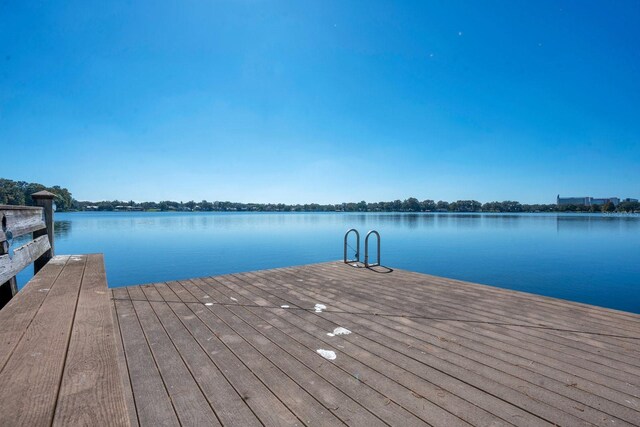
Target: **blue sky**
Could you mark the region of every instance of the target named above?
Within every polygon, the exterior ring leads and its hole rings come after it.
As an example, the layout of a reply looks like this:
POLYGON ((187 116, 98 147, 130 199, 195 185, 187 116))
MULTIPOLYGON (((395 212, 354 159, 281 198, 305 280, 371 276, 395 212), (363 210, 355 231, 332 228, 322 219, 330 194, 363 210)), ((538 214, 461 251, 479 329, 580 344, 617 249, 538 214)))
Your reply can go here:
POLYGON ((395 198, 505 200, 552 203, 556 194, 640 197, 640 1, 419 1, 415 2, 333 1, 272 2, 262 1, 132 1, 85 2, 0 2, 0 143, 4 157, 0 177, 68 187, 79 200, 220 200, 293 203, 391 200, 395 198))

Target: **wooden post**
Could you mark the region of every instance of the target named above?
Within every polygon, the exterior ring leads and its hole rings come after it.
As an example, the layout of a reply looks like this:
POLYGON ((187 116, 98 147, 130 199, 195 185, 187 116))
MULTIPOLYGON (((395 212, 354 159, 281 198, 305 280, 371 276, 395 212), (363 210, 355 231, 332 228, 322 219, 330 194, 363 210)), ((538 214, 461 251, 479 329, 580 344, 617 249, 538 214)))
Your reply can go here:
POLYGON ((40 269, 54 256, 54 214, 53 205, 55 194, 42 190, 44 191, 37 192, 31 195, 32 198, 37 206, 41 206, 44 210, 44 220, 46 225, 46 229, 39 230, 33 233, 33 237, 34 239, 42 235, 48 234, 51 249, 47 251, 39 258, 34 263, 34 274, 37 274, 40 269))

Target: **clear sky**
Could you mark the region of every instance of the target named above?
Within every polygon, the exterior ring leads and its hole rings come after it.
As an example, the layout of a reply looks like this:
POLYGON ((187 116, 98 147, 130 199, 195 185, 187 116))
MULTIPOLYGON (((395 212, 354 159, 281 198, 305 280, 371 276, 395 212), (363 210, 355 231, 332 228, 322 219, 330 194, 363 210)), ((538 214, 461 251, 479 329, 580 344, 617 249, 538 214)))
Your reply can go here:
POLYGON ((557 195, 640 197, 640 1, 583 1, 326 1, 68 1, 36 2, 0 0, 0 177, 68 187, 78 200, 218 200, 295 203, 392 200, 397 198, 503 200, 552 203, 557 195))

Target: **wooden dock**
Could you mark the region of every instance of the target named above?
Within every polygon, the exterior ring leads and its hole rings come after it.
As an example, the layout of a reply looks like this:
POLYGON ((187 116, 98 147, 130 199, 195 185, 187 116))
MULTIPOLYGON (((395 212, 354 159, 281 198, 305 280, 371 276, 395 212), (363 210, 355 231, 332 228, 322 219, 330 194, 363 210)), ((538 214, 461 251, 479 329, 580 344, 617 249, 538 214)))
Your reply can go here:
POLYGON ((588 425, 609 426, 640 425, 640 319, 639 315, 399 270, 387 274, 334 262, 296 267, 112 289, 113 308, 119 334, 121 364, 132 424, 146 425, 314 425, 477 426, 498 425, 588 425), (322 356, 318 350, 334 351, 333 361, 322 356), (337 327, 348 329, 349 335, 333 334, 337 327))
POLYGON ((405 271, 358 268, 337 262, 111 289, 107 290, 102 255, 56 256, 0 312, 0 425, 181 426, 392 425, 396 426, 579 425, 617 426, 640 425, 640 315, 633 314, 405 271))

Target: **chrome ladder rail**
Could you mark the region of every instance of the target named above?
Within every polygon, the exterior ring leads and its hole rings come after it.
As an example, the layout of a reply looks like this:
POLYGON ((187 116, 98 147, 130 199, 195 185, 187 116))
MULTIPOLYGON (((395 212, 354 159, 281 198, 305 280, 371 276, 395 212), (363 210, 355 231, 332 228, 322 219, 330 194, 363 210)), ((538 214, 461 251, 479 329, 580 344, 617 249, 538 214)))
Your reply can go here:
POLYGON ((372 230, 367 233, 365 240, 365 254, 364 263, 366 268, 380 266, 380 255, 381 249, 380 238, 380 234, 376 230, 372 230), (377 262, 373 264, 369 264, 369 258, 368 243, 369 237, 373 234, 375 234, 377 238, 377 262))
POLYGON ((344 239, 344 263, 360 262, 360 236, 358 231, 354 228, 348 230, 345 234, 344 239), (356 258, 353 260, 349 260, 347 255, 348 237, 351 232, 355 232, 356 236, 356 255, 355 253, 356 258))

